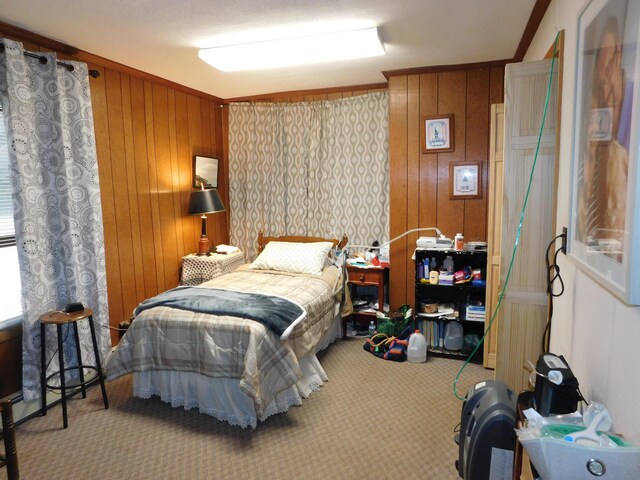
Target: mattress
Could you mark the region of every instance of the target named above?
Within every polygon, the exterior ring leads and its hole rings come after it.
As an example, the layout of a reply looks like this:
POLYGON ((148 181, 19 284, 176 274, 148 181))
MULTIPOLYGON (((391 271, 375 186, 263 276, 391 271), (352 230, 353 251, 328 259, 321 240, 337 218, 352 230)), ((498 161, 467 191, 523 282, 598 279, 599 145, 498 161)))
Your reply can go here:
POLYGON ((202 288, 217 288, 282 296, 303 306, 307 317, 295 327, 287 339, 283 341, 261 324, 252 320, 228 315, 219 316, 164 307, 150 308, 137 316, 119 344, 107 358, 105 364, 107 378, 111 380, 128 373, 134 373, 134 395, 145 398, 155 394, 171 404, 191 408, 197 407, 202 411, 235 425, 255 427, 257 421, 296 405, 326 380, 326 375, 315 356, 316 352, 340 334, 340 322, 336 310, 341 292, 340 271, 334 267, 325 268, 321 276, 256 270, 244 266, 235 271, 202 284, 202 288))

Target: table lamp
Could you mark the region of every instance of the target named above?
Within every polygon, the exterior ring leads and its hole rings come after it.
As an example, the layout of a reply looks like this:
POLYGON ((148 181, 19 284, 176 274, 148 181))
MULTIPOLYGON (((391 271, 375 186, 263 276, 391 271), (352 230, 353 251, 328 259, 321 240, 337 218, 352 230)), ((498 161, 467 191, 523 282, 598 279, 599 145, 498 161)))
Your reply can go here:
POLYGON ((198 255, 209 255, 209 241, 206 230, 206 215, 211 213, 224 212, 225 208, 218 194, 217 189, 204 189, 191 192, 188 210, 188 215, 201 215, 202 221, 202 225, 201 234, 198 246, 198 255))

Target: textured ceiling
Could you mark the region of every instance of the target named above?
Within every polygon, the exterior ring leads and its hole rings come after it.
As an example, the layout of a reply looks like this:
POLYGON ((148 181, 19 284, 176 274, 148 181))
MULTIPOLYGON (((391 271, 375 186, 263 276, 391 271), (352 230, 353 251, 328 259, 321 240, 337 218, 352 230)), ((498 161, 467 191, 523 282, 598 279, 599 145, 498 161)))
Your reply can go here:
POLYGON ((0 21, 28 30, 80 49, 225 99, 276 92, 378 83, 386 81, 381 71, 428 66, 480 62, 513 58, 536 0, 340 0, 326 1, 306 0, 103 0, 1 0, 0 5, 0 21), (281 37, 287 33, 309 33, 324 25, 340 29, 377 26, 386 48, 386 56, 366 59, 248 72, 222 73, 206 64, 197 57, 198 48, 281 37))

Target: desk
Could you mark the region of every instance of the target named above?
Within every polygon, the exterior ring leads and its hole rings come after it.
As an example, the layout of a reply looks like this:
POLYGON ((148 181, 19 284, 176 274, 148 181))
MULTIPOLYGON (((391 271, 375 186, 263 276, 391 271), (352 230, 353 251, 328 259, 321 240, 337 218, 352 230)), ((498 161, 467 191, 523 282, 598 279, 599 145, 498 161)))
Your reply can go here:
POLYGON ((181 285, 188 285, 192 286, 197 285, 230 272, 237 268, 244 263, 244 256, 243 252, 239 251, 229 254, 214 254, 200 256, 195 254, 186 255, 182 259, 181 285))
MULTIPOLYGON (((385 303, 385 288, 388 282, 389 271, 387 267, 374 267, 362 268, 351 265, 347 265, 348 281, 351 291, 351 298, 353 302, 357 299, 356 291, 358 287, 375 287, 377 290, 378 311, 383 311, 385 303)), ((354 313, 343 320, 343 336, 346 336, 346 323, 350 317, 356 323, 364 323, 368 324, 373 320, 377 326, 377 321, 375 312, 357 312, 354 305, 354 313)))

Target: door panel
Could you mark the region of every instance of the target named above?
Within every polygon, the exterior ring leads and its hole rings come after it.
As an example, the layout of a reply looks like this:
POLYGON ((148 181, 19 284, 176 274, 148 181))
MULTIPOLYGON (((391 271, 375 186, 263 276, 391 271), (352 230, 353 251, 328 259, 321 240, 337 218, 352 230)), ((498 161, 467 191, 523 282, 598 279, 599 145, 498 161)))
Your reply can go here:
MULTIPOLYGON (((525 213, 511 274, 492 334, 495 341, 495 378, 504 382, 515 392, 528 388, 529 371, 525 367, 527 361, 535 363, 542 350, 542 338, 547 319, 547 300, 546 293, 547 273, 545 263, 546 247, 555 235, 555 188, 556 162, 555 153, 557 104, 557 75, 554 71, 550 99, 525 213)), ((534 161, 547 90, 551 60, 508 65, 505 70, 504 143, 501 181, 496 180, 490 199, 501 205, 494 210, 501 213, 493 218, 494 245, 490 246, 492 263, 488 280, 491 284, 491 315, 497 303, 498 296, 504 286, 512 255, 534 161), (499 282, 495 277, 499 270, 499 282)), ((486 356, 485 361, 490 363, 491 357, 486 356)), ((496 164, 496 176, 500 170, 496 164)))

